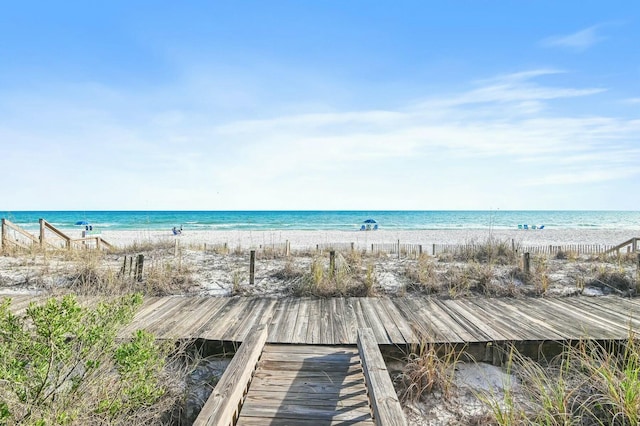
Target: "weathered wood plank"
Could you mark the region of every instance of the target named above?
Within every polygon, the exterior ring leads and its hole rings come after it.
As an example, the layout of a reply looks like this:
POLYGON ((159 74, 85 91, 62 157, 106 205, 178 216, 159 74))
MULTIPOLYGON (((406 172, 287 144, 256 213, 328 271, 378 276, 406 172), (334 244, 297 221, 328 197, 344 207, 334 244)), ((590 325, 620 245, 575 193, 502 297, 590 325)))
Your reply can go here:
POLYGON ((320 314, 319 299, 310 299, 309 302, 308 328, 305 342, 309 344, 318 344, 320 341, 320 323, 321 319, 320 314))
POLYGON ((284 321, 286 310, 287 305, 292 299, 288 298, 278 300, 273 312, 272 318, 269 327, 269 333, 268 342, 278 342, 279 340, 278 331, 284 321))
POLYGON ((374 414, 374 420, 377 426, 382 426, 407 425, 406 420, 381 353, 377 344, 376 339, 371 329, 362 329, 358 331, 358 339, 357 343, 374 414))
POLYGON ((348 333, 347 328, 345 322, 345 307, 344 298, 332 298, 329 305, 330 311, 330 316, 335 320, 332 322, 333 328, 334 343, 343 344, 349 342, 348 337, 348 333))
POLYGON ((331 303, 330 299, 324 298, 320 300, 320 335, 318 343, 325 344, 334 344, 333 327, 333 322, 334 318, 330 314, 330 309, 331 303))
MULTIPOLYGON (((417 339, 414 332, 409 324, 405 318, 392 301, 388 297, 384 297, 380 299, 380 303, 387 313, 388 317, 392 319, 400 332, 402 336, 402 340, 408 344, 414 343, 418 343, 417 339)), ((401 344, 403 341, 394 341, 393 343, 397 344, 401 344)))
POLYGON ((268 333, 266 325, 259 325, 242 344, 230 363, 194 422, 194 426, 214 425, 219 426, 232 425, 237 417, 239 406, 250 381, 267 338, 268 333))
POLYGON ((307 420, 311 419, 322 420, 343 420, 347 421, 360 420, 365 420, 370 418, 370 410, 366 402, 355 406, 347 407, 319 407, 307 405, 282 404, 276 405, 267 405, 260 403, 253 403, 253 401, 249 401, 243 406, 242 415, 243 418, 248 417, 287 418, 293 420, 290 424, 297 424, 297 419, 307 420))
POLYGON ((242 326, 238 329, 237 333, 232 336, 231 340, 238 342, 243 341, 251 330, 255 328, 257 325, 268 324, 271 320, 274 308, 276 304, 276 300, 270 298, 268 299, 261 299, 258 308, 253 312, 249 314, 244 322, 243 320, 242 326))
POLYGON ((297 302, 298 308, 298 312, 295 325, 294 330, 291 336, 291 343, 306 343, 306 339, 309 321, 309 302, 307 298, 302 298, 297 302))
MULTIPOLYGON (((371 426, 375 424, 370 420, 341 420, 323 421, 319 423, 317 419, 295 419, 295 425, 306 426, 318 426, 321 424, 323 426, 371 426)), ((292 419, 282 418, 284 419, 261 417, 241 417, 236 426, 263 426, 267 425, 272 426, 290 426, 293 424, 292 419)))
POLYGON ((365 323, 373 332, 378 344, 387 344, 391 343, 385 327, 374 307, 371 298, 360 298, 359 303, 365 319, 365 323))
POLYGON ((390 316, 388 314, 380 299, 376 298, 368 298, 372 310, 378 318, 384 329, 388 344, 391 344, 405 340, 394 319, 390 316))

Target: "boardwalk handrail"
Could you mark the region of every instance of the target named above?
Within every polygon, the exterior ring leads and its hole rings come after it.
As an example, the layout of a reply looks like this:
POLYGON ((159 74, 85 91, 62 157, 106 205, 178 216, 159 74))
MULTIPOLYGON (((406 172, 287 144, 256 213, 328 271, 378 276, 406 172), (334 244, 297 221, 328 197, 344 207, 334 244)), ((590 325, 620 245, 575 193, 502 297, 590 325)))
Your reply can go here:
POLYGON ((605 254, 608 254, 614 252, 614 251, 619 254, 619 251, 626 246, 631 246, 631 251, 635 252, 636 251, 638 250, 638 242, 640 238, 636 237, 634 237, 606 251, 605 254))
POLYGON ((59 230, 49 223, 45 219, 39 218, 40 228, 40 243, 44 248, 45 240, 45 229, 50 231, 60 238, 65 241, 65 248, 70 249, 71 247, 71 237, 70 237, 59 230))
POLYGON ((114 247, 112 245, 103 239, 99 236, 93 236, 91 237, 87 237, 72 239, 71 242, 75 244, 76 243, 86 242, 91 241, 95 241, 96 245, 96 248, 99 249, 103 246, 109 249, 111 249, 114 247))
POLYGON ((24 230, 17 225, 8 220, 9 219, 2 218, 1 225, 2 228, 1 233, 2 237, 1 238, 2 247, 5 247, 5 244, 10 242, 21 247, 26 248, 24 245, 16 241, 10 241, 7 235, 7 228, 12 230, 23 236, 28 239, 35 244, 39 244, 39 240, 34 236, 28 232, 24 230))
POLYGON ((268 334, 266 325, 260 324, 253 329, 237 351, 193 424, 195 426, 225 426, 234 425, 239 413, 241 404, 248 387, 265 344, 268 334))
POLYGON ((381 426, 406 426, 407 423, 388 371, 373 332, 371 328, 362 328, 358 330, 357 344, 362 363, 365 379, 371 402, 376 425, 381 426))

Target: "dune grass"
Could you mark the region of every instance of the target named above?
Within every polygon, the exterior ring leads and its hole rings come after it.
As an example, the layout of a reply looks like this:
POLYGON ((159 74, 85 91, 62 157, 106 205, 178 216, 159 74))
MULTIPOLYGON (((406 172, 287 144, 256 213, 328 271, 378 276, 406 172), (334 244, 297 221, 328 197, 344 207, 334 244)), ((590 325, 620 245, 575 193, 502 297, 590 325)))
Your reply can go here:
POLYGON ((486 393, 480 396, 481 400, 486 403, 493 415, 493 421, 499 425, 525 424, 530 425, 637 425, 640 421, 640 345, 631 332, 629 338, 623 342, 602 343, 593 341, 582 341, 575 345, 567 345, 561 354, 546 364, 536 362, 511 349, 508 357, 507 368, 514 372, 520 381, 521 394, 518 399, 507 393, 500 399, 486 393))

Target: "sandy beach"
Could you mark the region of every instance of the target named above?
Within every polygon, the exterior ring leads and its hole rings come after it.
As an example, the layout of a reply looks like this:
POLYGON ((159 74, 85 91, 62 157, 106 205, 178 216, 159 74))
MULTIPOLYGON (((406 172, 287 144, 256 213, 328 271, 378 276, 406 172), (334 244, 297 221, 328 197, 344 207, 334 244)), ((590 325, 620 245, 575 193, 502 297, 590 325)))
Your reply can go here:
MULTIPOLYGON (((403 243, 428 245, 435 244, 463 244, 473 242, 484 242, 491 238, 500 241, 514 242, 521 245, 551 245, 590 244, 615 245, 634 237, 640 237, 640 231, 625 229, 576 229, 506 230, 502 229, 492 230, 424 230, 410 231, 404 230, 392 231, 388 230, 366 231, 304 231, 294 230, 286 231, 192 230, 186 229, 177 237, 170 231, 143 230, 123 231, 102 231, 102 238, 110 243, 121 247, 135 243, 179 240, 183 244, 215 244, 228 243, 230 247, 248 248, 257 246, 290 242, 292 248, 299 249, 313 247, 317 244, 334 243, 355 243, 356 247, 365 247, 373 243, 393 243, 399 240, 403 243)), ((79 237, 81 232, 74 230, 69 232, 70 236, 79 237)))

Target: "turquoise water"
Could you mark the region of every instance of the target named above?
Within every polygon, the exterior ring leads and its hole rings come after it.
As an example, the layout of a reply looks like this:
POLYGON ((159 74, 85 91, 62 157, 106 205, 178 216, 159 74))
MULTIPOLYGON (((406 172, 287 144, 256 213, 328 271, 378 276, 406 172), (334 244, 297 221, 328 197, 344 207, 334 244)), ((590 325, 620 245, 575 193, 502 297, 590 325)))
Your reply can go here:
POLYGON ((582 229, 640 229, 640 211, 492 211, 3 211, 0 215, 26 229, 37 229, 39 217, 62 229, 74 229, 77 221, 87 221, 97 228, 103 230, 147 229, 152 230, 170 229, 175 226, 181 226, 185 229, 218 230, 358 230, 364 220, 371 218, 377 221, 381 229, 400 230, 461 229, 515 229, 518 224, 543 225, 547 228, 582 229))

